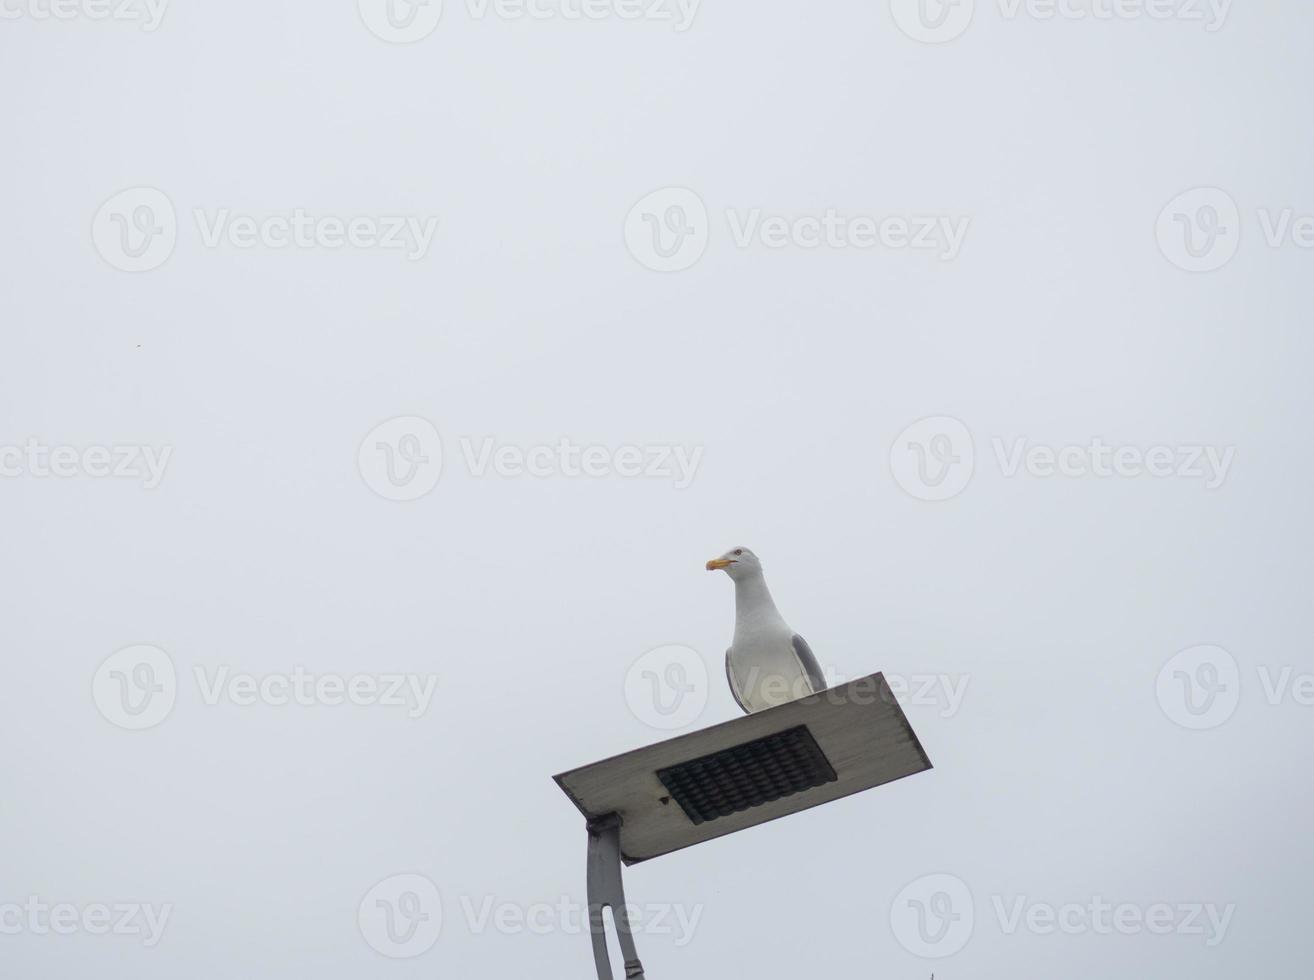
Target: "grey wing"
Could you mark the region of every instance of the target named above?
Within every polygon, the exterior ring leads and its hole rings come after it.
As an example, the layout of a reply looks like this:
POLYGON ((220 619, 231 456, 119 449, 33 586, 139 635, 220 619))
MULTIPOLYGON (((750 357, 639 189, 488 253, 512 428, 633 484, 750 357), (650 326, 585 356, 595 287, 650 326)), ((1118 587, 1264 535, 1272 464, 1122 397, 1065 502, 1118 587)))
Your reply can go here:
POLYGON ((731 693, 738 706, 747 714, 751 713, 750 709, 744 702, 740 693, 730 666, 730 651, 727 649, 725 661, 726 674, 731 693))
POLYGON ((826 683, 817 660, 807 643, 801 635, 794 634, 792 638, 793 648, 806 675, 813 689, 813 694, 826 690, 826 683))

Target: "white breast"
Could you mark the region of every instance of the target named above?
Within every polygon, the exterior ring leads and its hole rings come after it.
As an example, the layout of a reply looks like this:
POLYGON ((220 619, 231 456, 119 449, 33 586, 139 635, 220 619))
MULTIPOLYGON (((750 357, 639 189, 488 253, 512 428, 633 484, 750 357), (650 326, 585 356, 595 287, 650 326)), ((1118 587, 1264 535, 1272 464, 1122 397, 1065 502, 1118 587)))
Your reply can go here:
POLYGON ((813 688, 792 646, 792 633, 787 627, 783 630, 757 631, 741 635, 738 630, 733 644, 727 655, 727 668, 740 699, 751 713, 804 697, 813 692, 813 688))

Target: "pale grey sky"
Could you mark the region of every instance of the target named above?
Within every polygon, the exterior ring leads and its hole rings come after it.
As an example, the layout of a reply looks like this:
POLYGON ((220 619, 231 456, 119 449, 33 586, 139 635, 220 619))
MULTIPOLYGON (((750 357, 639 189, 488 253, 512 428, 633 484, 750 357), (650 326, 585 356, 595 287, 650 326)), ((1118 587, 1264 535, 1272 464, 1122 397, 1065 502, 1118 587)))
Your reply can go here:
POLYGON ((5 514, 2 718, 8 788, 0 815, 0 974, 36 979, 591 977, 577 906, 583 899, 584 826, 552 774, 737 715, 721 668, 733 621, 731 586, 702 563, 738 543, 759 553, 781 610, 837 680, 885 670, 936 768, 897 784, 632 868, 628 898, 654 914, 638 943, 651 978, 857 976, 886 980, 1294 977, 1309 960, 1312 654, 1309 275, 1314 261, 1314 134, 1306 109, 1314 12, 1299 4, 1039 2, 633 3, 503 5, 303 2, 101 6, 6 0, 0 30, 4 290, 0 291, 0 512, 5 514))

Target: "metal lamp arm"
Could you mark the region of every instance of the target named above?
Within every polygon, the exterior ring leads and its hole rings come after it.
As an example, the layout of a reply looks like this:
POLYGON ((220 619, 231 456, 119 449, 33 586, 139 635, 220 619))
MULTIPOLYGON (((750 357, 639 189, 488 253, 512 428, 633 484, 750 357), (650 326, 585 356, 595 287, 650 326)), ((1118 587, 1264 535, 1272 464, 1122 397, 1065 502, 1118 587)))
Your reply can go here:
POLYGON ((599 980, 614 980, 607 948, 603 908, 611 907, 625 966, 625 980, 644 980, 644 972, 635 947, 624 896, 619 836, 620 818, 616 813, 588 822, 587 883, 589 923, 595 962, 599 980))

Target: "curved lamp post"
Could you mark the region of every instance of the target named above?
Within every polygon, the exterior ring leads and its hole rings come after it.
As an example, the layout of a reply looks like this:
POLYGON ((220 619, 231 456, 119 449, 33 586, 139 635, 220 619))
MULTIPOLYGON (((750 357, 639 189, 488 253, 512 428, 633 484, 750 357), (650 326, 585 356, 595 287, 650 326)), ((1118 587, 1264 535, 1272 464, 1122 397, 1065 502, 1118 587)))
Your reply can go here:
POLYGON ((877 673, 808 697, 562 773, 553 778, 586 818, 589 839, 587 877, 590 931, 599 980, 614 980, 607 949, 602 909, 611 907, 628 980, 644 978, 625 908, 621 864, 630 865, 858 793, 931 768, 930 761, 883 676, 877 673))

